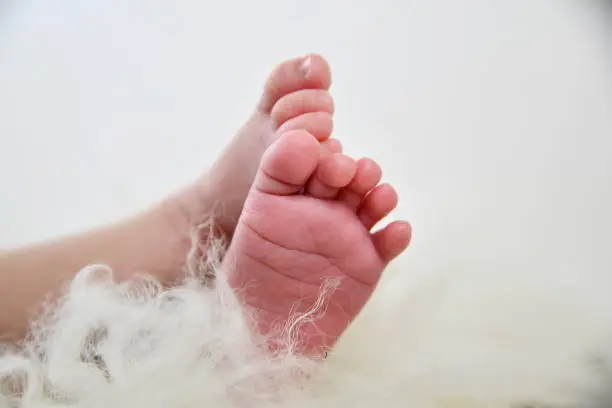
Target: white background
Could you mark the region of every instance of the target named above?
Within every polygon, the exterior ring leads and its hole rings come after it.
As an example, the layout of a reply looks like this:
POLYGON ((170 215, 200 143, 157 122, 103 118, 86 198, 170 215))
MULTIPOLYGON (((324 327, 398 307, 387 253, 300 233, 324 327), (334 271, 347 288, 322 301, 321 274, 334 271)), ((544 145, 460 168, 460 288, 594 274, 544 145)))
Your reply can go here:
POLYGON ((380 159, 389 180, 398 184, 402 201, 398 215, 411 219, 415 230, 414 252, 428 262, 460 262, 471 257, 537 250, 544 262, 549 254, 562 254, 569 263, 589 259, 593 265, 607 268, 611 221, 608 209, 612 203, 611 102, 609 36, 605 26, 612 24, 597 3, 550 1, 427 1, 269 0, 265 1, 45 0, 0 1, 0 226, 0 246, 14 246, 81 230, 134 212, 202 173, 250 112, 268 71, 280 60, 313 51, 328 56, 334 73, 333 93, 337 103, 336 134, 352 154, 380 159))

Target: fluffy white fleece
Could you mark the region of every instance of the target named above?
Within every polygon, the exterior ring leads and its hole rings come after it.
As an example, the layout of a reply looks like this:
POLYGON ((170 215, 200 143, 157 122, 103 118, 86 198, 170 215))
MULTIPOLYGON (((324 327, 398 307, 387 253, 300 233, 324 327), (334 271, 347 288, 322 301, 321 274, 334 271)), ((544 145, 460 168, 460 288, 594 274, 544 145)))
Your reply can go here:
POLYGON ((59 306, 50 310, 34 328, 32 337, 22 350, 7 350, 0 360, 0 407, 219 407, 463 407, 546 406, 562 407, 607 406, 605 393, 612 347, 612 299, 600 281, 575 278, 561 270, 535 276, 505 267, 496 272, 475 270, 433 274, 427 279, 407 285, 390 278, 379 290, 385 294, 375 299, 326 361, 312 361, 293 354, 289 339, 285 350, 274 355, 261 351, 264 340, 250 329, 255 315, 243 309, 223 278, 223 271, 210 262, 218 275, 214 287, 199 283, 198 274, 189 274, 182 286, 167 290, 148 278, 120 284, 113 282, 110 269, 95 265, 82 270, 69 287, 59 306), (402 286, 401 297, 394 296, 393 287, 402 286))

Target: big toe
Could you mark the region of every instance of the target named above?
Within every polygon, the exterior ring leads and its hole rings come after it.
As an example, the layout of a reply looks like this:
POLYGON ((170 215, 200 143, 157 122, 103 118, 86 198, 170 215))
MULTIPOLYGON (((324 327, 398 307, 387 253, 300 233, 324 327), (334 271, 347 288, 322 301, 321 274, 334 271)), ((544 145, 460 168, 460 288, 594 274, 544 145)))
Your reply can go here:
POLYGON ((263 94, 259 103, 259 110, 266 114, 270 114, 275 104, 284 96, 297 91, 306 89, 321 90, 327 90, 331 85, 331 73, 329 65, 323 57, 315 54, 289 60, 277 66, 269 76, 265 84, 263 94))
POLYGON ((318 165, 321 151, 321 146, 315 137, 307 131, 301 130, 294 130, 284 134, 267 150, 262 159, 259 171, 256 177, 254 187, 265 194, 284 195, 296 194, 301 191, 313 174, 318 165))

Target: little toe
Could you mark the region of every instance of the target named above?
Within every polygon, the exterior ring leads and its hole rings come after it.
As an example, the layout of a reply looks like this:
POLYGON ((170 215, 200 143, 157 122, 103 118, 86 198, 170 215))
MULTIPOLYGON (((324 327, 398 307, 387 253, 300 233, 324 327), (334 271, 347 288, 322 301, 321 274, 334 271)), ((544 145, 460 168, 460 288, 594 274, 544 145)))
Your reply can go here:
POLYGON ((290 130, 304 129, 310 133, 316 138, 321 141, 329 139, 333 130, 333 121, 331 113, 322 111, 315 111, 306 113, 293 118, 286 121, 278 128, 277 133, 282 134, 290 130))
POLYGON ((331 115, 334 113, 334 104, 332 96, 327 90, 313 89, 303 89, 284 96, 272 107, 270 114, 275 127, 280 127, 286 122, 299 116, 307 113, 316 112, 325 112, 331 115))
POLYGON ((306 189, 306 193, 314 197, 321 198, 334 198, 337 194, 340 188, 344 187, 349 184, 354 177, 357 170, 357 163, 351 158, 342 154, 333 153, 324 155, 306 189))
POLYGON ((390 262, 406 250, 410 242, 412 231, 410 224, 404 221, 397 221, 388 225, 384 228, 371 235, 374 245, 383 261, 386 263, 390 262))
POLYGON ((256 189, 267 194, 282 195, 290 195, 300 192, 316 170, 319 163, 321 148, 315 137, 303 130, 295 130, 283 134, 264 154, 254 185, 256 189))
POLYGON ((302 89, 329 89, 331 82, 331 73, 329 65, 325 59, 318 55, 313 54, 305 57, 298 58, 287 61, 276 67, 267 79, 261 99, 259 103, 259 110, 265 114, 270 114, 274 105, 284 96, 302 89))
POLYGON ((357 210, 357 215, 365 227, 365 228, 369 230, 390 213, 397 206, 398 198, 396 191, 390 184, 382 184, 373 189, 364 199, 357 210))
POLYGON ((362 158, 357 163, 357 171, 355 177, 348 186, 340 191, 338 195, 338 199, 346 204, 351 210, 355 211, 363 201, 366 194, 376 187, 382 178, 382 170, 378 163, 371 159, 367 158, 362 158))

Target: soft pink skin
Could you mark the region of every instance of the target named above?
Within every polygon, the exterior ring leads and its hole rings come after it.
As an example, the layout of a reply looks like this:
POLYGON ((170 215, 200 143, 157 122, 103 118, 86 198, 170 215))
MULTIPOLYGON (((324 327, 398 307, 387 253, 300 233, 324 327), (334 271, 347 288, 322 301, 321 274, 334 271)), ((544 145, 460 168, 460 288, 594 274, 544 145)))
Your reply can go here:
POLYGON ((326 278, 340 278, 340 286, 333 292, 328 300, 326 311, 313 323, 304 324, 299 330, 305 353, 319 354, 331 347, 368 300, 387 264, 406 249, 410 240, 410 225, 405 222, 395 222, 372 234, 371 228, 397 206, 397 195, 391 185, 378 185, 382 173, 376 162, 366 159, 356 162, 349 157, 332 151, 308 132, 298 130, 284 133, 266 152, 238 222, 225 264, 230 273, 230 282, 247 304, 260 312, 260 330, 267 334, 288 320, 291 314, 310 310, 319 296, 321 285, 326 278))

